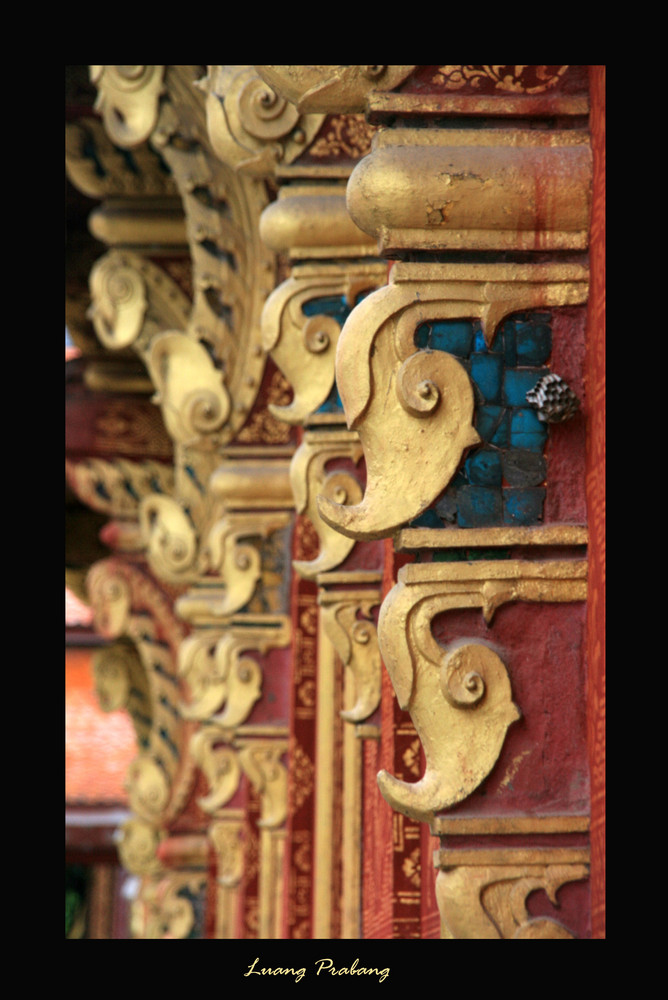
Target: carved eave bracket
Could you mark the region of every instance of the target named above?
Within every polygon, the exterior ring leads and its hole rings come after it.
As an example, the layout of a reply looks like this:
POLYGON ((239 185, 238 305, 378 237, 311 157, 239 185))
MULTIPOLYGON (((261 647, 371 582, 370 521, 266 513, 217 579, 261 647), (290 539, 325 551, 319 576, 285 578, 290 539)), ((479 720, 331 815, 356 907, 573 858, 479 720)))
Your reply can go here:
POLYGON ((242 620, 231 621, 224 631, 210 629, 199 631, 184 641, 179 652, 179 672, 186 682, 190 697, 180 708, 185 718, 210 721, 223 729, 232 730, 245 722, 262 693, 263 671, 260 661, 247 654, 254 652, 264 656, 270 649, 284 647, 289 644, 291 633, 288 619, 283 616, 259 616, 245 615, 242 620))
POLYGON ((487 344, 491 343, 502 319, 516 311, 541 307, 579 304, 587 300, 587 269, 579 265, 434 264, 395 264, 389 284, 364 298, 349 316, 339 337, 335 374, 349 429, 358 431, 364 451, 368 481, 362 503, 346 507, 323 496, 318 502, 319 514, 328 525, 350 538, 369 539, 387 536, 425 510, 448 484, 467 449, 481 440, 473 426, 474 394, 471 379, 459 360, 446 352, 416 349, 415 336, 421 324, 441 319, 479 318, 487 344))
POLYGON ((359 296, 385 283, 386 265, 370 263, 310 263, 295 266, 289 279, 283 283, 269 296, 262 314, 263 345, 283 373, 293 389, 293 401, 286 407, 269 407, 273 415, 290 423, 298 424, 318 419, 316 412, 328 399, 334 386, 336 349, 341 329, 341 321, 331 311, 331 301, 340 303, 337 313, 353 308, 359 296))
POLYGON ((99 104, 112 139, 126 149, 148 140, 170 168, 182 199, 192 260, 194 296, 187 323, 167 323, 155 337, 143 336, 146 360, 169 431, 177 443, 212 449, 226 444, 242 429, 258 394, 267 357, 261 346, 260 315, 265 299, 274 286, 276 259, 259 238, 259 217, 270 199, 262 180, 240 175, 213 152, 207 131, 205 97, 198 85, 201 67, 95 67, 93 77, 99 90, 99 104))
POLYGON ((294 455, 290 468, 290 477, 297 513, 304 515, 311 521, 319 538, 320 546, 318 555, 312 561, 298 560, 293 563, 295 570, 306 579, 315 579, 318 574, 329 571, 340 565, 352 550, 355 541, 332 528, 320 518, 318 511, 319 497, 326 497, 337 503, 355 502, 361 500, 362 488, 358 474, 348 467, 328 468, 329 463, 345 460, 354 467, 362 458, 362 449, 357 434, 342 429, 305 432, 302 443, 294 455))
POLYGON ((499 606, 509 601, 552 602, 585 601, 587 562, 503 560, 453 564, 441 563, 409 564, 399 571, 398 582, 382 604, 378 627, 381 654, 392 681, 400 707, 409 712, 424 749, 427 766, 422 780, 410 785, 382 771, 378 777, 381 792, 393 808, 423 822, 469 796, 493 768, 504 742, 507 729, 521 714, 514 702, 507 667, 498 651, 485 642, 462 640, 443 650, 432 636, 431 623, 436 615, 447 610, 479 607, 489 624, 499 606))
MULTIPOLYGON (((382 666, 373 609, 381 603, 380 589, 372 587, 354 587, 361 574, 350 573, 350 587, 343 589, 326 586, 328 574, 323 574, 318 578, 319 588, 318 600, 324 630, 351 678, 352 703, 340 713, 345 722, 357 725, 370 718, 380 705, 382 678, 382 666)), ((335 574, 337 583, 343 582, 343 574, 335 574)))

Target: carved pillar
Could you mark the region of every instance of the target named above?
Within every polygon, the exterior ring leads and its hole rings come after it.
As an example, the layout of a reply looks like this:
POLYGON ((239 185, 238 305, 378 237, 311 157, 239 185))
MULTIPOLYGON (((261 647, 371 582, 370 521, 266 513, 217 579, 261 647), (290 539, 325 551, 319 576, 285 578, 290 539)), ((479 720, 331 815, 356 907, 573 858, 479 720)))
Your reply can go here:
POLYGON ((339 338, 335 375, 348 429, 357 431, 364 454, 367 481, 361 499, 317 497, 319 515, 332 529, 353 540, 391 538, 405 565, 381 607, 379 646, 398 699, 411 716, 425 753, 425 774, 413 785, 381 771, 380 791, 397 811, 427 824, 439 839, 437 895, 443 937, 589 937, 587 890, 589 780, 584 722, 586 690, 585 635, 587 517, 584 467, 585 441, 593 403, 585 395, 584 368, 589 271, 587 258, 592 170, 587 67, 260 67, 263 78, 304 111, 360 109, 377 129, 370 149, 347 181, 347 205, 352 219, 394 263, 387 284, 355 306, 339 338), (565 883, 564 921, 524 908, 526 896, 543 887, 552 903, 565 883), (548 830, 553 848, 540 847, 548 830))

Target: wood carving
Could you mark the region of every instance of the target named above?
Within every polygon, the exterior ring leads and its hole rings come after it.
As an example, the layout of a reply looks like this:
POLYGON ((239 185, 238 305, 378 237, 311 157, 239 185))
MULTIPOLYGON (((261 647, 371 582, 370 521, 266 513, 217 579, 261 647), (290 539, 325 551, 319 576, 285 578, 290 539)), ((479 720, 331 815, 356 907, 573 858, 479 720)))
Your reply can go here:
POLYGON ((549 305, 582 303, 587 295, 586 270, 576 265, 460 265, 396 264, 392 270, 390 283, 361 301, 347 319, 337 349, 336 378, 349 429, 357 430, 364 450, 368 482, 363 500, 357 505, 344 506, 324 497, 318 499, 319 514, 326 523, 350 538, 369 539, 386 536, 424 511, 449 482, 467 449, 481 440, 473 426, 474 394, 469 375, 455 356, 442 351, 415 350, 415 334, 422 323, 443 318, 479 317, 488 344, 503 318, 515 311, 549 305))
POLYGON ((294 455, 290 469, 290 477, 297 512, 308 517, 313 524, 320 542, 320 549, 316 558, 310 561, 296 560, 293 564, 295 570, 304 578, 313 579, 320 573, 328 571, 339 565, 354 547, 354 539, 346 537, 321 519, 319 512, 321 500, 326 497, 340 504, 359 501, 362 496, 362 489, 358 479, 352 472, 342 468, 328 469, 328 464, 335 460, 345 458, 356 464, 361 457, 361 448, 357 435, 344 431, 333 431, 306 432, 301 445, 294 455))
POLYGON ((415 784, 403 782, 382 770, 377 777, 382 794, 395 809, 421 821, 430 821, 433 815, 466 798, 491 771, 499 755, 509 725, 521 715, 514 704, 507 669, 497 652, 486 644, 462 640, 443 650, 432 636, 431 623, 437 613, 450 609, 479 606, 489 623, 498 607, 508 601, 569 601, 586 599, 586 562, 523 562, 517 559, 490 562, 409 564, 400 571, 398 581, 381 606, 378 629, 381 653, 401 707, 409 711, 426 756, 425 775, 415 784))
POLYGON ((328 591, 321 587, 318 599, 325 631, 343 663, 352 673, 355 696, 354 705, 341 712, 341 717, 352 724, 362 722, 374 713, 380 703, 382 676, 382 669, 376 627, 371 609, 380 602, 380 594, 364 590, 328 591))

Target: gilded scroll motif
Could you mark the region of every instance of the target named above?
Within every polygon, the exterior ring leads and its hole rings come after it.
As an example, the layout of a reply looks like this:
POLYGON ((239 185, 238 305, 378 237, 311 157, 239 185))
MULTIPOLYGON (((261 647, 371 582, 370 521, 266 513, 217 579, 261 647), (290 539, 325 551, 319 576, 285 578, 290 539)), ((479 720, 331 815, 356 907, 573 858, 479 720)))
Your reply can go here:
POLYGON ((99 340, 108 349, 117 350, 133 346, 142 355, 150 341, 156 334, 170 328, 181 329, 187 324, 191 304, 179 287, 166 272, 138 254, 127 251, 111 250, 96 262, 90 274, 90 284, 92 304, 89 313, 99 340))
POLYGON ((217 726, 203 725, 193 734, 188 749, 208 782, 209 792, 205 795, 198 798, 198 804, 204 811, 215 815, 233 796, 237 790, 242 773, 237 754, 233 748, 222 741, 221 731, 217 726))
POLYGON ((351 723, 359 723, 371 716, 380 704, 382 669, 375 623, 371 609, 380 602, 380 593, 361 589, 338 591, 321 588, 318 599, 325 631, 343 663, 351 672, 355 697, 352 705, 341 712, 342 718, 351 723))
POLYGON ((316 558, 310 561, 295 560, 293 564, 296 571, 305 578, 314 579, 318 574, 333 569, 343 561, 353 548, 354 540, 346 537, 323 521, 318 512, 321 499, 326 498, 343 505, 348 501, 357 502, 362 499, 362 488, 356 475, 344 468, 328 469, 328 464, 336 460, 346 459, 355 465, 361 457, 361 448, 357 435, 344 431, 332 431, 305 432, 304 438, 291 463, 290 476, 297 512, 308 517, 315 527, 320 543, 320 549, 316 558))
POLYGON ((225 444, 242 428, 257 396, 266 360, 260 344, 259 318, 262 306, 274 283, 275 258, 259 239, 257 222, 269 199, 263 184, 257 179, 240 176, 212 152, 206 124, 205 97, 197 85, 200 67, 95 67, 93 73, 111 139, 126 148, 148 140, 169 166, 183 201, 193 266, 194 299, 187 325, 167 327, 147 345, 147 360, 170 433, 181 443, 225 444))
POLYGON ((361 295, 385 283, 386 266, 382 264, 323 264, 296 264, 288 281, 282 283, 269 297, 262 313, 263 346, 284 374, 293 389, 293 399, 289 406, 269 408, 275 417, 291 423, 302 423, 327 401, 334 385, 336 348, 345 317, 361 295))
POLYGON ((421 513, 447 486, 466 450, 481 440, 472 425, 475 395, 468 373, 456 357, 443 351, 416 350, 416 335, 421 325, 435 319, 479 317, 486 342, 491 342, 502 319, 515 311, 543 306, 581 303, 587 295, 586 270, 576 265, 463 265, 395 264, 389 284, 366 297, 351 313, 341 334, 337 351, 336 378, 349 429, 357 430, 364 450, 367 470, 366 492, 360 505, 341 506, 324 497, 317 502, 322 520, 348 537, 367 539, 386 536, 421 513))
POLYGON ((447 939, 573 939, 573 933, 559 920, 549 917, 531 917, 526 905, 527 897, 536 890, 544 890, 553 905, 558 906, 557 892, 564 884, 585 879, 588 874, 588 854, 587 850, 551 849, 529 849, 522 851, 508 847, 501 850, 478 850, 476 860, 472 856, 473 852, 441 851, 440 869, 436 881, 436 892, 442 923, 442 938, 447 939))
POLYGON ((264 654, 271 648, 285 647, 290 640, 290 627, 286 619, 272 617, 260 618, 248 616, 238 623, 231 622, 224 632, 208 630, 191 635, 183 643, 179 652, 179 673, 186 681, 190 697, 180 708, 185 718, 208 720, 225 729, 232 729, 245 722, 254 705, 261 696, 263 673, 259 662, 247 654, 253 651, 264 654))
POLYGON ((508 601, 574 601, 586 598, 586 562, 524 562, 517 560, 451 564, 443 563, 409 564, 400 571, 398 581, 381 607, 378 629, 381 653, 401 707, 409 711, 425 753, 426 771, 416 784, 405 783, 383 771, 377 776, 381 792, 396 810, 423 821, 467 797, 491 771, 500 753, 508 726, 521 715, 514 704, 507 668, 495 649, 487 644, 460 640, 444 651, 432 636, 431 623, 437 613, 450 609, 479 606, 488 624, 499 606, 508 601))
POLYGON ((206 94, 207 122, 213 148, 222 161, 234 165, 236 169, 259 176, 271 176, 277 166, 291 163, 311 141, 322 123, 323 115, 305 115, 264 81, 252 66, 209 66, 206 78, 201 85, 206 94))

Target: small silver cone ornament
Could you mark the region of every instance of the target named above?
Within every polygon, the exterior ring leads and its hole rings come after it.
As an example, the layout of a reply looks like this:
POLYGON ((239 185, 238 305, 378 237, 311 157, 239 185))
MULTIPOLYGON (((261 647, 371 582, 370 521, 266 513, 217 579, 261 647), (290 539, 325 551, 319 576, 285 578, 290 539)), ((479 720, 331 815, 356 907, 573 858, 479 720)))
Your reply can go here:
POLYGON ((560 423, 569 419, 578 411, 580 404, 578 398, 565 381, 558 374, 550 373, 539 380, 533 388, 526 393, 526 400, 537 409, 537 415, 539 420, 550 423, 560 423))

